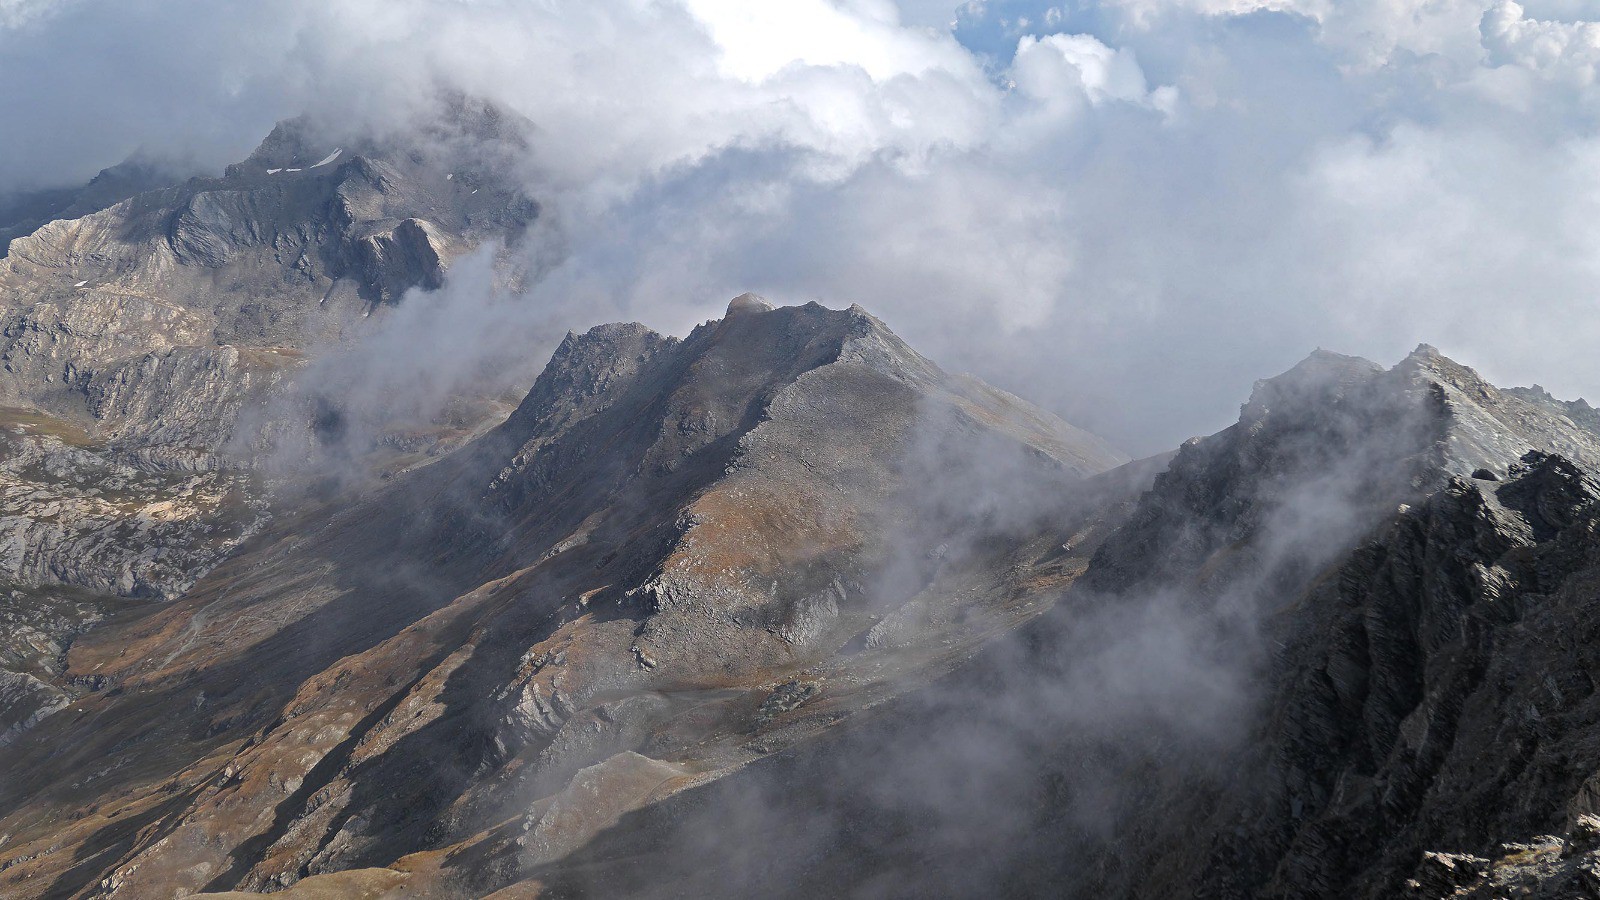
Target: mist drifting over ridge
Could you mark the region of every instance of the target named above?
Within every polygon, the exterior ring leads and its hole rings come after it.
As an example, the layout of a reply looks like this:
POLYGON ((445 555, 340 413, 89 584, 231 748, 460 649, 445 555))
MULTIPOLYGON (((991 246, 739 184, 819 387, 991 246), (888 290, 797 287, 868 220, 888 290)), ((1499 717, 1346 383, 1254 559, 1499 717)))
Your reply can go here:
POLYGON ((0 184, 0 896, 113 898, 249 892, 376 897, 1015 896, 1562 900, 1600 884, 1600 411, 1567 397, 1596 392, 1600 22, 1581 0, 972 0, 614 0, 263 0, 0 0, 0 80, 0 184))
POLYGON ((928 355, 1031 398, 1141 454, 1223 426, 1255 377, 1285 368, 1317 345, 1391 361, 1423 339, 1474 362, 1500 384, 1539 380, 1563 397, 1597 393, 1589 299, 1596 239, 1593 190, 1595 25, 1572 3, 1101 2, 1096 4, 799 2, 757 9, 721 2, 583 4, 227 3, 9 2, 0 18, 0 75, 31 88, 0 99, 0 193, 80 181, 133 153, 208 172, 240 157, 274 121, 306 112, 338 133, 406 129, 431 115, 440 90, 477 95, 532 123, 522 177, 547 213, 534 247, 542 276, 528 289, 552 343, 563 329, 636 318, 675 334, 714 314, 723 299, 750 288, 781 302, 862 300, 928 355))

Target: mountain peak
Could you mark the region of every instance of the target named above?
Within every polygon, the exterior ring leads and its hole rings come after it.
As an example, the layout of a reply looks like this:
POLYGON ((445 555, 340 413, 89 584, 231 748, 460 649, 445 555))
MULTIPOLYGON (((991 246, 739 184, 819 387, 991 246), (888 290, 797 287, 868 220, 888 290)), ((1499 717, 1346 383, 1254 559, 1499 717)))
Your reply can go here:
POLYGON ((731 317, 747 314, 773 311, 774 306, 764 298, 752 292, 746 292, 732 299, 727 307, 726 316, 731 317))
POLYGON ((1389 376, 1399 380, 1406 391, 1428 390, 1447 416, 1445 448, 1451 470, 1463 475, 1480 468, 1503 472, 1530 449, 1559 454, 1586 465, 1600 464, 1600 419, 1589 414, 1587 404, 1564 404, 1539 391, 1520 388, 1498 388, 1471 368, 1448 357, 1424 343, 1392 369, 1389 376))
POLYGON ((1537 389, 1496 387, 1471 368, 1443 355, 1438 349, 1424 342, 1388 371, 1368 360, 1318 349, 1283 374, 1257 382, 1248 402, 1241 408, 1241 423, 1258 425, 1270 416, 1294 420, 1296 430, 1327 417, 1339 404, 1367 410, 1375 418, 1360 428, 1370 434, 1377 430, 1378 410, 1413 409, 1404 419, 1413 423, 1435 418, 1442 466, 1458 476, 1483 468, 1502 472, 1530 449, 1559 454, 1587 463, 1600 463, 1600 417, 1584 402, 1564 403, 1537 389))
POLYGON ((1250 398, 1240 411, 1244 420, 1259 419, 1275 408, 1337 398, 1352 386, 1363 383, 1382 371, 1382 367, 1367 359, 1337 353, 1318 348, 1290 369, 1277 376, 1256 381, 1250 398))
POLYGON ((307 166, 326 155, 329 149, 324 147, 325 142, 318 137, 309 117, 300 116, 278 122, 246 159, 227 168, 228 176, 236 176, 249 172, 253 173, 270 168, 281 170, 288 167, 307 166))

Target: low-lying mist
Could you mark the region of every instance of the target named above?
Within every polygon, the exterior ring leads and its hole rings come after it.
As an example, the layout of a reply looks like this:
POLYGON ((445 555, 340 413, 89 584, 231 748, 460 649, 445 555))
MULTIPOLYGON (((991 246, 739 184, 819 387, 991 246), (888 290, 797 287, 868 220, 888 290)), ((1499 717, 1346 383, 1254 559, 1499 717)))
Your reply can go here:
MULTIPOLYGON (((1040 481, 1038 463, 1004 442, 913 442, 906 457, 905 520, 877 587, 877 602, 890 608, 970 560, 995 565, 995 549, 1094 520, 1108 522, 1085 572, 1042 616, 985 648, 953 673, 806 743, 631 818, 577 857, 548 870, 556 886, 654 896, 847 893, 858 897, 1121 895, 1141 874, 1120 867, 1159 854, 1160 846, 1127 842, 1171 840, 1162 807, 1228 784, 1263 725, 1285 621, 1304 592, 1397 509, 1440 477, 1427 466, 1440 422, 1423 395, 1361 360, 1323 356, 1259 386, 1239 425, 1185 445, 1145 494, 1137 479, 1113 492, 1120 471, 1065 491, 1040 481)), ((1172 846, 1163 852, 1203 855, 1205 846, 1172 846)))

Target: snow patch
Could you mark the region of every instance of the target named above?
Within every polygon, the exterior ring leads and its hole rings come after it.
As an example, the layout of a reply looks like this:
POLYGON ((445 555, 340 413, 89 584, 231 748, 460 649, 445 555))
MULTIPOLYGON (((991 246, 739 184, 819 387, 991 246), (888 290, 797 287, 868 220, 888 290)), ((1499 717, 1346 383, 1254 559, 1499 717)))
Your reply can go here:
POLYGON ((89 282, 85 281, 80 281, 73 286, 79 288, 80 288, 85 286, 89 282))
POLYGON ((308 168, 318 168, 329 164, 336 160, 342 153, 342 148, 337 148, 324 159, 308 168))
POLYGON ((270 168, 266 170, 269 175, 278 173, 284 170, 280 168, 270 168))

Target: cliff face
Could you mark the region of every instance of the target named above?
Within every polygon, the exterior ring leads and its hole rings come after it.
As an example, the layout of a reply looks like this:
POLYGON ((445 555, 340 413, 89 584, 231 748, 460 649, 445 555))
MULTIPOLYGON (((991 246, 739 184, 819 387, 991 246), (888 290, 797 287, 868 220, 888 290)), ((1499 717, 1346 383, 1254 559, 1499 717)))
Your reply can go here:
MULTIPOLYGON (((1456 886, 1472 885, 1489 860, 1462 867, 1446 890, 1439 861, 1424 852, 1443 850, 1493 858, 1524 854, 1566 833, 1591 809, 1589 781, 1600 764, 1593 741, 1592 654, 1585 648, 1594 620, 1594 566, 1600 559, 1593 478, 1568 460, 1531 451, 1500 481, 1452 477, 1437 491, 1389 517, 1269 618, 1264 626, 1276 649, 1260 675, 1271 691, 1238 744, 1231 772, 1154 797, 1163 813, 1129 827, 1148 867, 1122 867, 1107 883, 1128 896, 1177 891, 1209 896, 1330 897, 1452 896, 1456 886)), ((1551 871, 1541 896, 1582 896, 1560 892, 1567 874, 1551 871)))
POLYGON ((1289 647, 1295 661, 1275 702, 1283 723, 1265 735, 1276 749, 1263 784, 1281 783, 1263 808, 1294 811, 1282 833, 1291 836, 1262 893, 1272 896, 1312 896, 1339 891, 1358 896, 1393 896, 1419 865, 1424 850, 1445 849, 1492 853, 1500 844, 1568 830, 1580 815, 1594 811, 1586 783, 1600 766, 1593 740, 1593 654, 1588 648, 1595 621, 1596 483, 1570 461, 1533 451, 1501 482, 1458 479, 1389 523, 1339 567, 1336 582, 1321 586, 1306 599, 1311 620, 1291 630, 1303 643, 1289 647))
MULTIPOLYGON (((1596 430, 1538 394, 1498 389, 1425 346, 1392 370, 1317 357, 1282 378, 1262 383, 1234 428, 1186 446, 1096 557, 1078 587, 1095 591, 1098 603, 1140 603, 1153 592, 1176 592, 1185 608, 1207 610, 1201 644, 1222 649, 1239 703, 1220 741, 1204 752, 1148 739, 1119 745, 1062 734, 1062 744, 1107 757, 1115 779, 1128 783, 1096 828, 1069 827, 1077 845, 1102 849, 1069 854, 1050 878, 1077 880, 1085 896, 1318 897, 1453 896, 1457 886, 1521 883, 1541 896, 1569 896, 1581 864, 1555 865, 1563 845, 1547 835, 1579 831, 1595 766, 1587 633, 1594 620, 1596 430)), ((1048 650, 1071 646, 1075 623, 1057 614, 1042 644, 1048 650)), ((1080 804, 1083 784, 1069 779, 1063 804, 1080 804)), ((1569 858, 1589 852, 1581 837, 1567 841, 1569 858)))
POLYGON ((5 751, 11 771, 36 773, 0 787, 10 859, 0 883, 119 896, 288 885, 308 876, 376 866, 447 893, 482 893, 558 861, 631 810, 721 777, 825 730, 951 667, 990 639, 1034 617, 1081 569, 1085 555, 1062 547, 1089 523, 1090 497, 1121 495, 1127 486, 1096 487, 1084 478, 1123 461, 1096 439, 1004 394, 938 370, 860 309, 772 308, 749 296, 681 341, 623 324, 568 337, 519 409, 498 429, 441 462, 399 477, 359 505, 274 526, 172 604, 148 615, 101 626, 72 645, 64 678, 96 688, 33 727, 5 751), (985 508, 979 501, 1008 486, 1015 502, 985 508))

